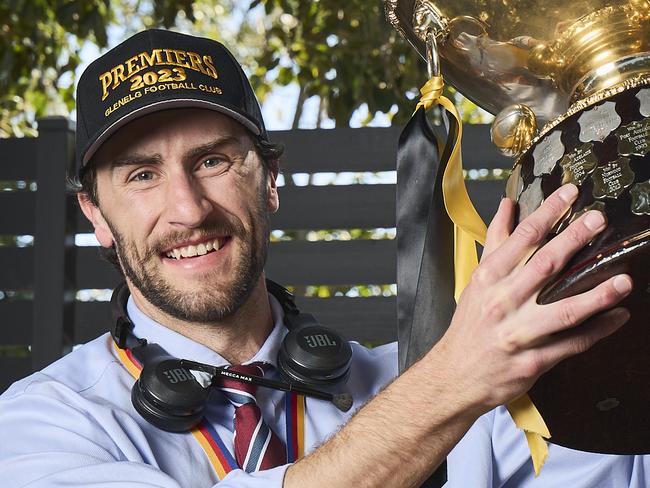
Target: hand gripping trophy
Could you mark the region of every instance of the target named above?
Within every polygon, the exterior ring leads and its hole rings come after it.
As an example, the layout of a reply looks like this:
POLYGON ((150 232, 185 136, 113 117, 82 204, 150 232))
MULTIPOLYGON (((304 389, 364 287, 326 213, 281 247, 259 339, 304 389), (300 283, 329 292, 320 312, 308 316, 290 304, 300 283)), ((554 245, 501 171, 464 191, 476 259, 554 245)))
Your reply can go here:
POLYGON ((518 220, 525 218, 562 184, 573 182, 581 192, 570 212, 554 227, 554 233, 562 232, 570 222, 591 208, 603 211, 609 227, 576 255, 539 295, 538 302, 547 303, 582 292, 617 273, 629 273, 636 287, 623 304, 632 314, 626 326, 582 355, 564 361, 539 379, 529 394, 552 436, 549 441, 578 450, 618 454, 650 453, 650 319, 646 307, 650 307, 650 0, 588 0, 571 2, 555 0, 472 1, 462 0, 384 0, 388 20, 451 85, 484 109, 496 115, 492 127, 492 140, 502 153, 515 159, 505 194, 518 203, 518 220))

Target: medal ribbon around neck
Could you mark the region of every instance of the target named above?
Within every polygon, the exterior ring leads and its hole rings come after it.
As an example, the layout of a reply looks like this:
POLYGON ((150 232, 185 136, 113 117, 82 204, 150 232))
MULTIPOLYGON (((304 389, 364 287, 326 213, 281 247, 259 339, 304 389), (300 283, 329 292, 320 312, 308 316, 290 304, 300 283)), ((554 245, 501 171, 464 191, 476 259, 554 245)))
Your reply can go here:
MULTIPOLYGON (((453 147, 443 174, 442 186, 445 208, 454 225, 454 271, 455 281, 454 296, 457 302, 462 292, 469 282, 472 273, 478 265, 476 243, 485 245, 486 226, 472 204, 466 189, 463 175, 461 151, 462 123, 459 113, 453 103, 442 95, 444 84, 442 76, 434 74, 420 90, 421 97, 416 107, 416 111, 422 106, 426 111, 435 104, 443 107, 456 121, 458 127, 457 136, 453 142, 453 147)), ((548 447, 544 439, 552 437, 541 415, 528 395, 524 394, 506 406, 516 426, 524 431, 537 477, 548 455, 548 447)))
MULTIPOLYGON (((219 480, 221 480, 231 471, 239 468, 234 458, 210 423, 205 418, 190 432, 203 449, 219 480)), ((288 391, 285 396, 286 415, 287 453, 287 462, 292 463, 304 456, 305 438, 305 397, 288 391)), ((133 355, 130 349, 121 349, 109 338, 119 359, 127 370, 136 380, 139 378, 142 366, 133 355)))

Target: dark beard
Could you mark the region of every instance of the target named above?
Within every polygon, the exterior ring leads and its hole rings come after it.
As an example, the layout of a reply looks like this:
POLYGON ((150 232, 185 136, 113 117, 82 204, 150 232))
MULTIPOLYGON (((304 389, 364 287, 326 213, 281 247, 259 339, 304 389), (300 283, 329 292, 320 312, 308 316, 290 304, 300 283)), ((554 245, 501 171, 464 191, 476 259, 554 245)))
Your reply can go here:
POLYGON ((240 221, 233 224, 207 224, 198 230, 207 236, 229 234, 233 239, 238 237, 243 245, 242 256, 233 273, 234 278, 232 287, 227 290, 216 290, 221 296, 206 301, 209 292, 201 294, 182 292, 147 268, 147 263, 153 259, 158 259, 162 250, 188 237, 181 234, 168 235, 160 242, 145 251, 141 258, 134 244, 126 241, 124 237, 109 220, 104 217, 114 237, 117 255, 122 269, 124 273, 147 301, 165 313, 175 318, 188 322, 207 323, 221 321, 233 315, 249 298, 263 270, 266 261, 269 230, 269 218, 264 208, 265 196, 252 211, 250 235, 246 237, 246 232, 240 221))

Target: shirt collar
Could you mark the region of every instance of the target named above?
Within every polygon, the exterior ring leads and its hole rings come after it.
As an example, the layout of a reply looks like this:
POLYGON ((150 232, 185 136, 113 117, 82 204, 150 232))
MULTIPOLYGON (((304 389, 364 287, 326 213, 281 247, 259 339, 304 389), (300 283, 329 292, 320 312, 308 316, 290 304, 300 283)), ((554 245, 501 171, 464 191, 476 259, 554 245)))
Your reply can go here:
MULTIPOLYGON (((183 359, 188 359, 221 367, 230 364, 226 359, 206 346, 190 339, 160 324, 152 319, 141 311, 130 295, 127 305, 127 311, 129 318, 134 325, 133 333, 136 337, 145 339, 150 343, 156 343, 172 356, 183 359)), ((283 322, 283 310, 277 299, 270 294, 269 298, 274 326, 271 332, 258 352, 249 360, 245 364, 258 361, 268 363, 277 368, 277 356, 286 331, 283 322)))

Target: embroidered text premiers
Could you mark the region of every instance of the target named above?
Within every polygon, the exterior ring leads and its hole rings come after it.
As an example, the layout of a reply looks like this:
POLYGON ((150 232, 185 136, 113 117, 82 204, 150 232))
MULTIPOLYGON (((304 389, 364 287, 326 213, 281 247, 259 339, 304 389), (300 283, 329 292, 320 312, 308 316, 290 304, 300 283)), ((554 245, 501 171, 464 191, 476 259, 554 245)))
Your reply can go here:
POLYGON ((173 81, 183 81, 185 77, 184 68, 200 72, 213 78, 218 79, 218 73, 210 55, 201 55, 195 52, 172 49, 155 49, 149 52, 142 52, 126 60, 122 63, 99 75, 102 86, 102 101, 108 97, 111 90, 115 89, 123 82, 129 80, 132 84, 131 91, 136 90, 145 84, 150 84, 154 77, 158 82, 173 81), (169 69, 153 70, 140 74, 145 69, 161 65, 177 67, 169 69))

